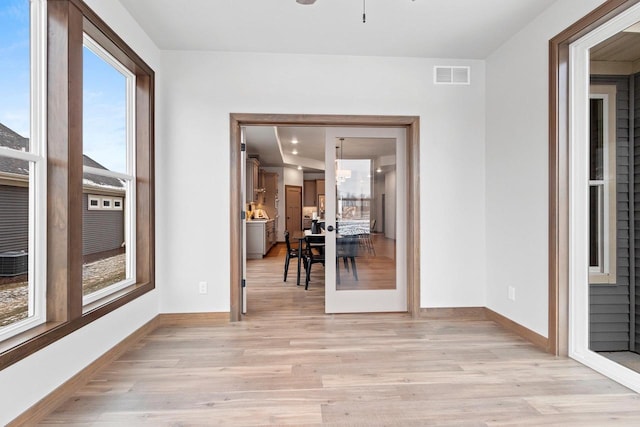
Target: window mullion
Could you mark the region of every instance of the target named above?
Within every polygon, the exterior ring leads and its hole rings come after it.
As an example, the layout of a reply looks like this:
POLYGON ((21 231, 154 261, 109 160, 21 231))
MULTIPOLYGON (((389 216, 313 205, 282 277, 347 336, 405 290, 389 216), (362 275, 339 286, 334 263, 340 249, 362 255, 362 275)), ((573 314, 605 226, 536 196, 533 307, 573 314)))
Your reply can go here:
POLYGON ((49 27, 57 29, 56 36, 48 39, 48 92, 47 150, 48 166, 47 173, 48 223, 56 226, 47 228, 47 317, 49 321, 64 322, 79 318, 82 314, 82 233, 78 225, 82 223, 82 199, 76 196, 82 192, 82 29, 83 16, 81 12, 72 2, 48 2, 49 27), (58 31, 61 25, 67 31, 58 31))

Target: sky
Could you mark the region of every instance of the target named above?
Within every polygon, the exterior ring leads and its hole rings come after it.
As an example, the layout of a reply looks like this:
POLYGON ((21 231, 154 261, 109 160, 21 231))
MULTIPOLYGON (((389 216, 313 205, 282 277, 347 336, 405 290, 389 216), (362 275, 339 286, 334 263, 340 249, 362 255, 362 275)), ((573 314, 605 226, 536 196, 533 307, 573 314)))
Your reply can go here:
MULTIPOLYGON (((83 152, 90 157, 111 171, 126 172, 125 129, 126 106, 125 81, 124 76, 85 47, 83 51, 84 64, 83 79, 83 152)), ((30 96, 29 19, 29 0, 0 0, 0 122, 24 137, 29 137, 30 96)))

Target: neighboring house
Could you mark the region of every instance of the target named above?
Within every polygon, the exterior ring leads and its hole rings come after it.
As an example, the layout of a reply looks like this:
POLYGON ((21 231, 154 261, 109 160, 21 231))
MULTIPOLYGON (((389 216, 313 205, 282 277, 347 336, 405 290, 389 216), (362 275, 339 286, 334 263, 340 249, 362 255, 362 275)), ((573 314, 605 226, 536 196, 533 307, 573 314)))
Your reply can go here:
MULTIPOLYGON (((118 179, 99 176, 85 173, 83 181, 83 253, 85 262, 110 256, 124 251, 124 201, 125 190, 123 182, 118 179)), ((28 162, 0 156, 0 276, 10 276, 22 274, 27 271, 29 197, 28 190, 28 162)), ((0 146, 20 150, 28 150, 29 140, 0 123, 0 146)), ((96 168, 106 169, 88 156, 84 156, 83 165, 96 168)))

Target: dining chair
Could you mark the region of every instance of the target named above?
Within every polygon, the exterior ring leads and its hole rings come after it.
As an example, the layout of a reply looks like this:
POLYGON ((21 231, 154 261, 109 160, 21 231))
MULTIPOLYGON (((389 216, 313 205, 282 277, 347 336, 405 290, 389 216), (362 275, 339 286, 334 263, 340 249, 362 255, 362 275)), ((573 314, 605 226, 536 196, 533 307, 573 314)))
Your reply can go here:
POLYGON ((290 235, 288 231, 285 231, 284 235, 286 244, 287 251, 285 260, 284 271, 284 282, 286 282, 287 278, 290 260, 292 258, 297 258, 301 256, 297 248, 292 248, 290 241, 290 235))
MULTIPOLYGON (((337 239, 336 240, 336 256, 338 261, 341 257, 343 259, 345 268, 348 273, 349 269, 348 261, 350 261, 353 275, 356 281, 359 281, 356 264, 356 257, 358 254, 359 239, 357 235, 351 236, 343 236, 337 239)), ((337 262, 336 267, 337 279, 337 283, 340 284, 339 262, 337 262)))
POLYGON ((325 263, 325 255, 324 250, 318 251, 314 251, 314 249, 321 249, 325 242, 324 236, 308 235, 305 238, 305 250, 303 254, 303 257, 306 270, 305 286, 305 290, 308 290, 308 286, 310 281, 311 269, 312 265, 316 263, 321 263, 324 267, 325 263))

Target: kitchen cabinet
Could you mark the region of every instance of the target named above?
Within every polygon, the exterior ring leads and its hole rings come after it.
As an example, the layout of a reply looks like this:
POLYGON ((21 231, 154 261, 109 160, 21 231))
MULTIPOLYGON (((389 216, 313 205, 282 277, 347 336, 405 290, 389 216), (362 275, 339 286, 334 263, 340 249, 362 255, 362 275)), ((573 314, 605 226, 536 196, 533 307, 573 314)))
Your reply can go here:
POLYGON ((303 199, 304 203, 303 206, 318 206, 318 195, 325 195, 325 179, 319 179, 317 180, 304 180, 304 195, 303 199))
POLYGON ((278 203, 279 199, 278 188, 278 174, 274 172, 269 172, 263 171, 262 174, 263 177, 261 186, 262 185, 264 189, 264 193, 262 193, 262 199, 261 201, 262 207, 265 211, 270 219, 275 219, 277 222, 278 214, 278 203))
POLYGON ((317 202, 317 195, 325 194, 325 180, 323 179, 321 180, 316 180, 316 204, 317 202))
POLYGON ((304 189, 303 206, 317 206, 317 201, 316 180, 304 180, 304 189))
POLYGON ((258 197, 262 194, 256 191, 261 188, 260 175, 260 164, 257 158, 248 157, 246 163, 246 203, 252 203, 258 201, 258 197))
POLYGON ((246 226, 246 259, 261 259, 271 248, 276 242, 276 233, 275 220, 271 219, 269 220, 259 220, 247 221, 246 226))

